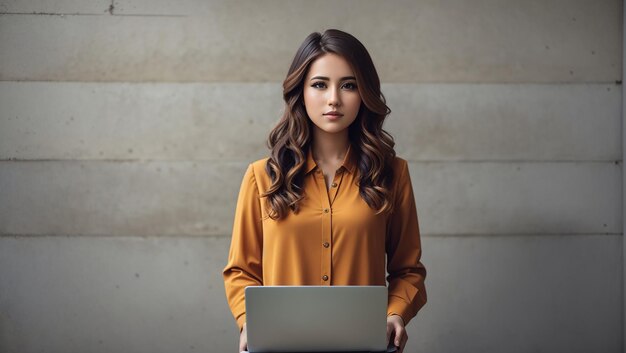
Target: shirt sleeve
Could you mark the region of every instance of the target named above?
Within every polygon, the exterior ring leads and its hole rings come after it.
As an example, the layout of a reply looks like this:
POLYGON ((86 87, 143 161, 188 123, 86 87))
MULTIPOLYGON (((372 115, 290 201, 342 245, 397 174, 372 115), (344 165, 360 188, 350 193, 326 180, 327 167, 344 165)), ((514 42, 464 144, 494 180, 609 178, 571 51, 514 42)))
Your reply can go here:
POLYGON ((249 165, 242 182, 239 193, 236 207, 230 247, 227 264, 223 271, 224 285, 228 304, 241 332, 246 321, 245 304, 245 287, 263 285, 262 262, 262 249, 263 237, 262 218, 258 187, 256 182, 252 165, 249 165))
POLYGON ((389 285, 388 292, 388 305, 387 316, 394 314, 400 315, 406 325, 426 303, 427 299, 425 285, 426 269, 420 261, 421 255, 421 242, 415 202, 407 161, 401 160, 402 165, 397 176, 397 188, 395 193, 394 210, 390 216, 387 228, 386 246, 388 281, 389 285))

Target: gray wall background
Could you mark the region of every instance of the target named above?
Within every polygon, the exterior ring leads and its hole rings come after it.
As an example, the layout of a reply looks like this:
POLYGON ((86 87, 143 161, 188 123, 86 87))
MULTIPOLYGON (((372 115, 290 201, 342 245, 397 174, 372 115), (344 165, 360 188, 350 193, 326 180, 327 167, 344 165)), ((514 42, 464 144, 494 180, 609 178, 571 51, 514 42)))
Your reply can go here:
POLYGON ((236 352, 238 333, 226 303, 221 273, 225 264, 237 192, 248 162, 266 156, 265 137, 282 112, 281 82, 300 42, 311 32, 335 27, 353 33, 369 50, 378 69, 392 113, 385 128, 396 138, 398 155, 409 160, 423 240, 429 302, 408 327, 407 352, 623 352, 624 327, 622 120, 623 4, 619 0, 327 1, 149 1, 145 0, 43 1, 0 0, 0 352, 236 352))

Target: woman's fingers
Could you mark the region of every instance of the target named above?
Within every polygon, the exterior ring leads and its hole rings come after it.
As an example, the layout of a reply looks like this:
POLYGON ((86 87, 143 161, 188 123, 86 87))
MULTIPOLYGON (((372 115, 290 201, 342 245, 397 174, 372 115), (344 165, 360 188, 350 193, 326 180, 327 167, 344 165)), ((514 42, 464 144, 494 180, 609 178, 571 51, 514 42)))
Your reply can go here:
POLYGON ((408 340, 408 336, 406 333, 406 331, 404 331, 404 333, 401 338, 399 347, 398 352, 398 353, 402 353, 404 350, 406 344, 408 340))
POLYGON ((402 353, 408 337, 404 326, 404 322, 399 315, 394 314, 387 317, 387 341, 389 346, 391 341, 389 340, 393 339, 393 345, 398 347, 398 352, 402 353))
POLYGON ((244 324, 242 331, 240 334, 239 348, 239 352, 247 351, 247 326, 248 325, 244 324))
POLYGON ((388 337, 393 337, 393 342, 394 346, 398 347, 397 353, 402 353, 408 340, 408 336, 402 322, 395 320, 390 321, 392 322, 388 322, 387 329, 388 333, 388 337))
POLYGON ((404 327, 403 328, 400 324, 396 324, 394 328, 395 334, 394 341, 394 345, 398 347, 400 347, 401 344, 403 339, 406 334, 404 327))

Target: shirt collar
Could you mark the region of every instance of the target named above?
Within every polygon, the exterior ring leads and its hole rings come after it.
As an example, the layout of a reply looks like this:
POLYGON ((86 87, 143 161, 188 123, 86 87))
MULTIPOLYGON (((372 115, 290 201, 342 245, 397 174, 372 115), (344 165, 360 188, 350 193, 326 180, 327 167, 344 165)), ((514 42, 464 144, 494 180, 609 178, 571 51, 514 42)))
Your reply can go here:
MULTIPOLYGON (((352 146, 350 143, 349 146, 341 166, 345 168, 349 173, 353 173, 356 166, 355 156, 352 150, 352 146)), ((309 173, 317 167, 315 160, 313 159, 312 150, 311 146, 309 146, 307 154, 307 158, 306 165, 305 174, 309 173)))

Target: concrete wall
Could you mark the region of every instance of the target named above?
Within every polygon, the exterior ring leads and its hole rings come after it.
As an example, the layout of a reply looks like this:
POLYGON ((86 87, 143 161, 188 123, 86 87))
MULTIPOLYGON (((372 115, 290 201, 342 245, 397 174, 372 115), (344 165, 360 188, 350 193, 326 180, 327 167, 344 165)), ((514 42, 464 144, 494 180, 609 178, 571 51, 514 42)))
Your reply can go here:
POLYGON ((282 111, 281 84, 295 50, 309 32, 338 27, 357 36, 373 54, 391 110, 387 128, 395 136, 399 155, 409 160, 423 240, 429 302, 409 326, 408 352, 622 352, 624 327, 622 120, 623 4, 617 0, 492 1, 227 1, 20 1, 0 0, 0 352, 236 352, 238 333, 225 301, 221 272, 226 260, 237 190, 247 163, 265 155, 264 140, 282 111))

